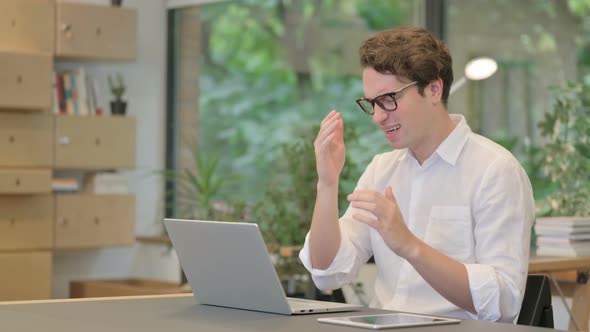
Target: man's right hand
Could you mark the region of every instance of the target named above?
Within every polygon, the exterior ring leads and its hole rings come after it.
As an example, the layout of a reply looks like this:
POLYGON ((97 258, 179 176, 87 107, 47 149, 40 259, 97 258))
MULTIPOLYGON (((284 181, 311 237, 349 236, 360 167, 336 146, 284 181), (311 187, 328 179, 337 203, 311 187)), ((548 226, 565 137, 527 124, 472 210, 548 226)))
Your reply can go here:
POLYGON ((321 122, 320 130, 314 143, 316 162, 316 167, 318 175, 318 184, 330 186, 337 185, 340 173, 343 167, 345 160, 345 146, 343 136, 343 121, 340 113, 332 110, 321 122))

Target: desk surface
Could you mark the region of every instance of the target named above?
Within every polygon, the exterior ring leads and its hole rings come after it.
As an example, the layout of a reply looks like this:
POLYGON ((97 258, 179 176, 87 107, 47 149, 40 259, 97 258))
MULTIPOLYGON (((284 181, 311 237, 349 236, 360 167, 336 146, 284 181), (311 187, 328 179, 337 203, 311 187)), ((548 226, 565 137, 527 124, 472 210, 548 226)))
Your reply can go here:
MULTIPOLYGON (((111 331, 124 332, 148 332, 173 331, 177 332, 214 331, 294 331, 320 331, 324 332, 337 331, 370 331, 365 329, 317 323, 316 318, 321 317, 346 315, 352 313, 321 314, 296 316, 287 316, 201 305, 197 304, 191 295, 178 295, 174 296, 152 296, 128 299, 124 298, 103 300, 77 301, 59 300, 17 304, 0 304, 0 324, 2 330, 14 332, 27 331, 62 332, 106 332, 111 331)), ((514 331, 518 332, 535 331, 547 331, 547 329, 477 321, 463 321, 458 325, 396 329, 391 331, 421 332, 430 331, 452 332, 471 331, 485 332, 490 331, 514 331)), ((380 313, 385 311, 369 309, 363 313, 380 313)))

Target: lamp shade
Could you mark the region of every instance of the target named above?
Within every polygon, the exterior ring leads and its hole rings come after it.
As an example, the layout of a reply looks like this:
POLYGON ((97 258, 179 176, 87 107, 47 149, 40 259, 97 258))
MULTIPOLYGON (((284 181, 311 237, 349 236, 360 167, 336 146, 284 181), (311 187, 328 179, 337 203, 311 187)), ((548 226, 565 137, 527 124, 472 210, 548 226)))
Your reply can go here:
POLYGON ((473 80, 482 80, 490 77, 497 71, 498 67, 497 63, 494 59, 487 57, 478 57, 468 62, 465 68, 465 75, 468 79, 473 80))
POLYGON ((497 63, 494 59, 487 57, 479 57, 471 60, 466 64, 465 69, 465 76, 461 77, 460 79, 453 83, 450 89, 450 93, 451 95, 458 90, 470 80, 481 80, 486 79, 493 75, 497 71, 498 67, 497 63))

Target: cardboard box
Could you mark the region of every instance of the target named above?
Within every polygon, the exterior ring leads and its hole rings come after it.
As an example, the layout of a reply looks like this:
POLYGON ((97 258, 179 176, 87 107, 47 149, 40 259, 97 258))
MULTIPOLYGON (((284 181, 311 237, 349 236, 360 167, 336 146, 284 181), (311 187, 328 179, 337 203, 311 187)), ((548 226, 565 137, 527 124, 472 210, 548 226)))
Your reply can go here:
POLYGON ((104 297, 129 296, 146 295, 171 294, 185 293, 189 293, 193 290, 187 287, 182 287, 176 283, 163 281, 143 279, 118 279, 113 280, 97 280, 75 281, 70 282, 70 298, 104 297))

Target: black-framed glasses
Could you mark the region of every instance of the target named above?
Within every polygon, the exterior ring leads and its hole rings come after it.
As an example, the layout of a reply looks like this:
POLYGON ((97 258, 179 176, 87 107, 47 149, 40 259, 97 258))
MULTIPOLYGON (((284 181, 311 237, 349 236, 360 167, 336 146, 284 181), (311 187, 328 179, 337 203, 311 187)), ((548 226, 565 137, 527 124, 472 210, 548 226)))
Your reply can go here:
POLYGON ((404 90, 418 83, 416 80, 392 92, 386 93, 378 96, 372 99, 364 98, 360 98, 355 101, 365 113, 369 115, 373 115, 375 111, 374 109, 376 104, 383 110, 389 112, 395 111, 398 106, 396 96, 398 94, 404 90))

